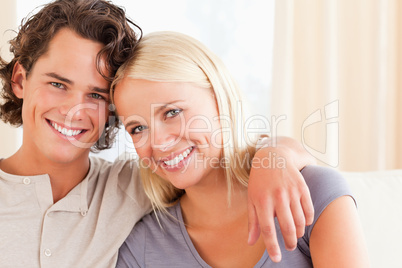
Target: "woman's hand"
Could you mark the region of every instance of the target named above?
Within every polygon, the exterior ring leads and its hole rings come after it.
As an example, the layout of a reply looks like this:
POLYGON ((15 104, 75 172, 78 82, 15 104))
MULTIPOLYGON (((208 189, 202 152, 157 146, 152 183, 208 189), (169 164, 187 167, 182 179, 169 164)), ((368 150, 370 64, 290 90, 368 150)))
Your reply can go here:
POLYGON ((309 190, 300 172, 299 172, 304 166, 316 163, 315 159, 305 151, 301 144, 290 138, 282 137, 280 138, 265 138, 259 144, 261 148, 257 151, 252 161, 248 190, 249 224, 249 238, 248 242, 251 246, 257 241, 261 232, 269 256, 275 262, 281 261, 281 253, 277 239, 274 218, 277 217, 287 250, 294 250, 297 244, 297 239, 304 235, 305 226, 312 224, 314 216, 314 210, 309 190))

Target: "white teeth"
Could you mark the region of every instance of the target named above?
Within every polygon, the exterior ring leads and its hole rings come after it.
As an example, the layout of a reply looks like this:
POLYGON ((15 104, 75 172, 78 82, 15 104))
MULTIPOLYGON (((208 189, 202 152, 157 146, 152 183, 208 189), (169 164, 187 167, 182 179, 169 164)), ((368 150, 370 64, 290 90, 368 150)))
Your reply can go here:
POLYGON ((60 126, 56 124, 58 123, 51 122, 52 127, 62 134, 69 137, 78 135, 79 134, 84 130, 74 130, 63 128, 60 126))
POLYGON ((192 147, 188 149, 181 154, 180 154, 171 160, 165 161, 164 162, 165 164, 170 166, 175 165, 176 165, 181 161, 187 157, 193 149, 193 147, 192 147))

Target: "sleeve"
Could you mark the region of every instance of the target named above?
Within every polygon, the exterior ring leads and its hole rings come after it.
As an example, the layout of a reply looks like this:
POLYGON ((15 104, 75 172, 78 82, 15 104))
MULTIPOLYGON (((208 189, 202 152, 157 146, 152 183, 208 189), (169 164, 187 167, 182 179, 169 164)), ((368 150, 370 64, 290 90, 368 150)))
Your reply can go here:
POLYGON ((118 259, 116 267, 119 268, 138 268, 145 267, 145 255, 146 235, 146 231, 144 225, 142 221, 140 221, 135 226, 130 234, 122 245, 119 250, 118 259))
POLYGON ((305 234, 298 242, 300 248, 306 255, 311 256, 309 250, 309 240, 315 224, 322 213, 329 204, 341 196, 350 196, 354 201, 356 203, 349 186, 343 176, 337 171, 330 168, 319 166, 306 166, 301 172, 309 188, 314 208, 314 220, 312 225, 306 227, 305 234))

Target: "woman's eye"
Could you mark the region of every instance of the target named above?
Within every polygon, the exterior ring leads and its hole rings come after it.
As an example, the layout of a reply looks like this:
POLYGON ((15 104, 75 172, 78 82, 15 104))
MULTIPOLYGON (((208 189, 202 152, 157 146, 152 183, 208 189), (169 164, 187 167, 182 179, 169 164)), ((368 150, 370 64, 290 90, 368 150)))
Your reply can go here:
POLYGON ((138 134, 145 130, 146 128, 146 126, 140 125, 142 126, 138 126, 131 129, 130 134, 133 135, 138 134))
POLYGON ((166 112, 166 117, 168 118, 176 116, 183 110, 180 109, 172 109, 174 110, 170 110, 166 112))
POLYGON ((57 88, 64 89, 65 88, 63 84, 61 83, 55 82, 51 82, 50 84, 55 87, 57 88))

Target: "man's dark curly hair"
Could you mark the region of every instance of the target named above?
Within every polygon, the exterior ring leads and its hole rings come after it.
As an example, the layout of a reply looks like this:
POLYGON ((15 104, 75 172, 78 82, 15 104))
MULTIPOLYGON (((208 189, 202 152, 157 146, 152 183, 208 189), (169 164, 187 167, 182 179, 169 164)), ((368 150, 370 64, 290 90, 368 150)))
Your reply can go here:
MULTIPOLYGON (((97 56, 97 71, 111 83, 117 70, 131 55, 138 41, 142 35, 142 31, 139 27, 126 17, 125 10, 105 0, 57 0, 46 5, 36 14, 24 20, 21 25, 16 37, 10 41, 10 50, 15 57, 8 63, 0 56, 0 76, 3 86, 1 93, 3 100, 0 104, 0 119, 15 126, 19 126, 23 124, 21 116, 23 100, 16 97, 12 89, 12 74, 15 63, 20 63, 26 71, 28 77, 32 68, 37 60, 48 50, 49 43, 58 31, 63 28, 68 28, 84 38, 104 44, 97 56), (100 63, 101 59, 105 59, 106 63, 107 75, 101 72, 100 63), (130 24, 138 30, 139 34, 134 31, 130 24)), ((114 112, 111 111, 110 121, 106 124, 104 132, 91 150, 95 151, 111 147, 118 123, 115 119, 114 112)))

